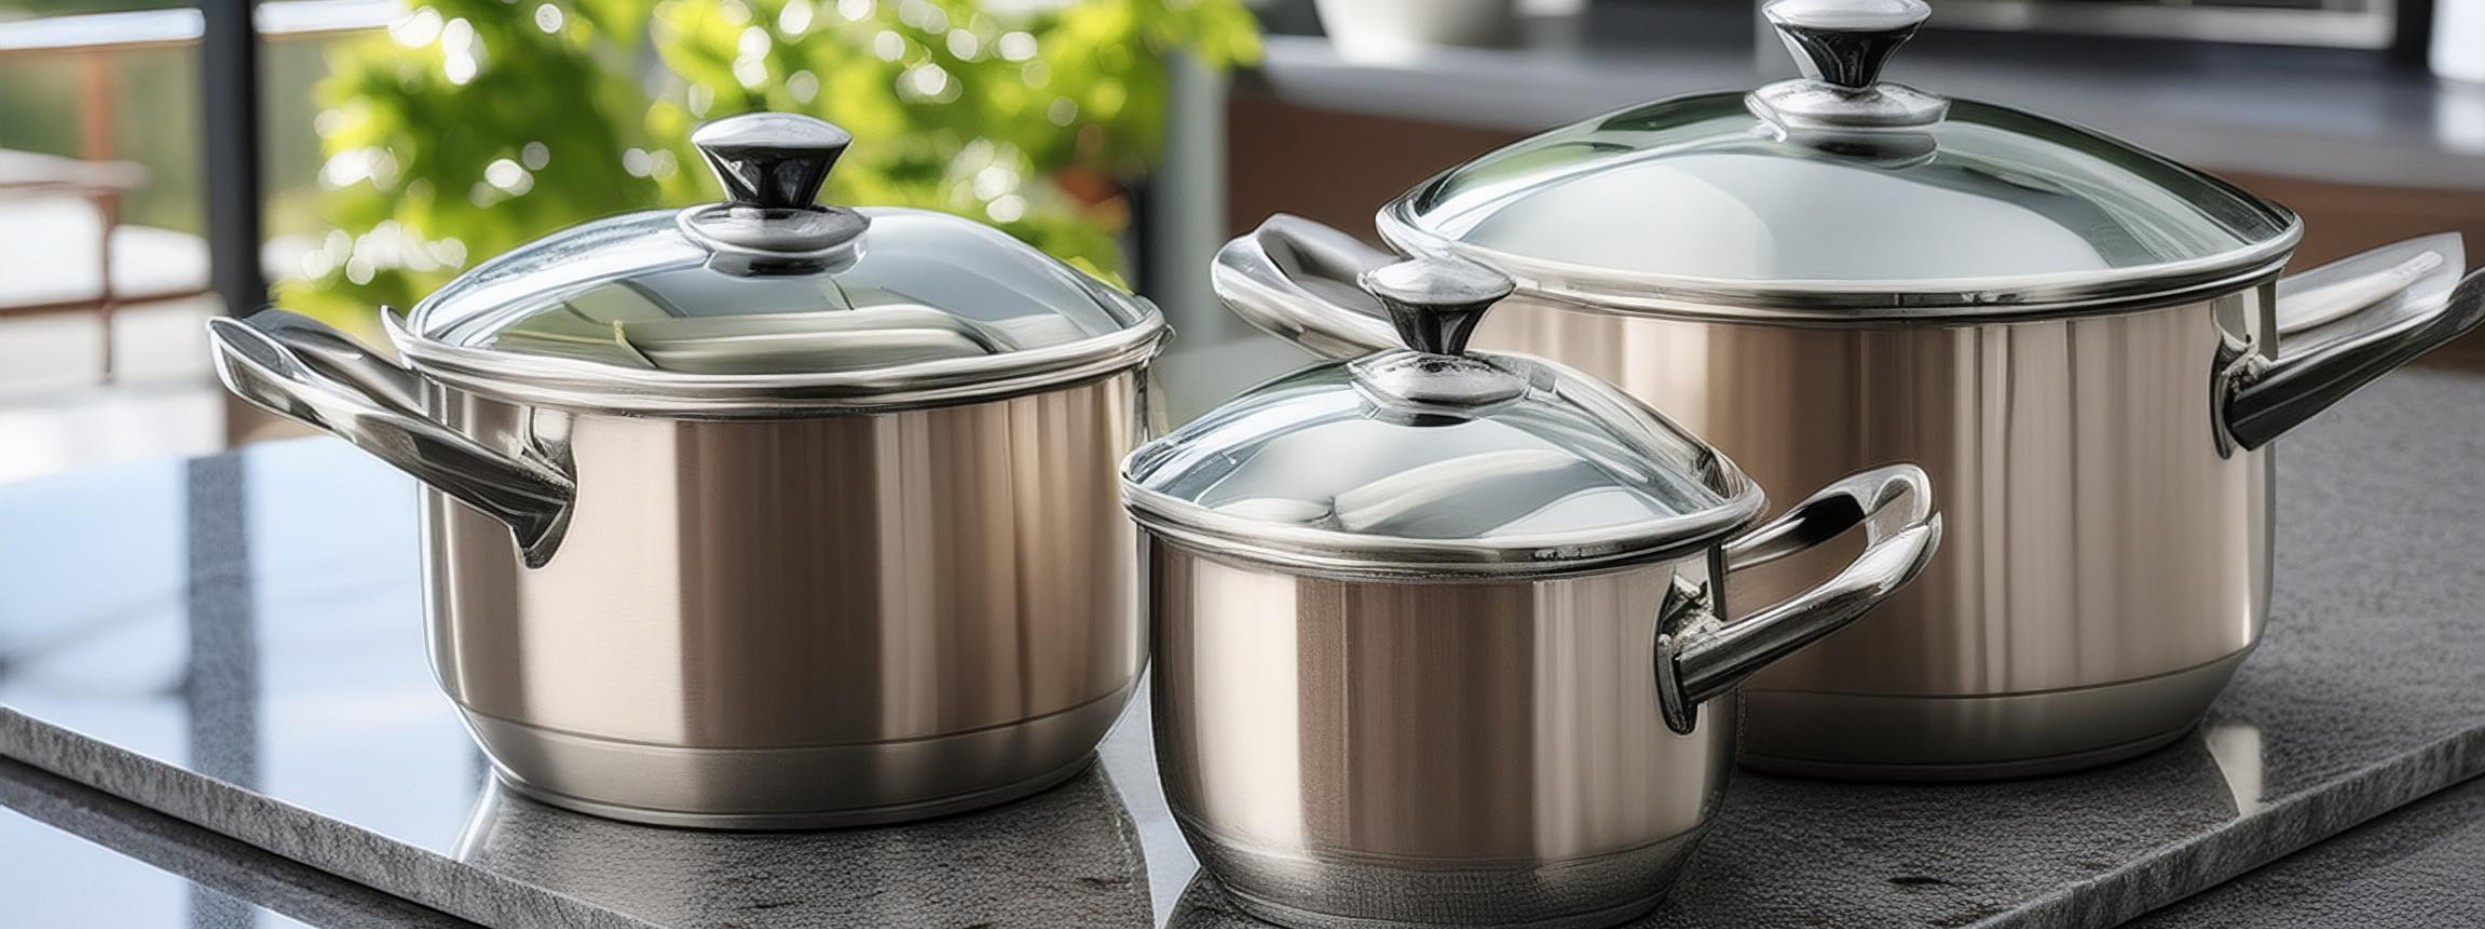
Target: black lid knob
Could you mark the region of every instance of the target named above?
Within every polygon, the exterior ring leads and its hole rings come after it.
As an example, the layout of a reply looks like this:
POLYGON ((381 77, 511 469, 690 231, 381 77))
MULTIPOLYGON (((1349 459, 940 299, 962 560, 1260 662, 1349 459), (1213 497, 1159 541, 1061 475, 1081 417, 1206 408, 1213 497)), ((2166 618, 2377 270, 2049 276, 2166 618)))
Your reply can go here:
POLYGON ((1763 8, 1763 13, 1780 33, 1807 77, 1849 90, 1861 90, 1875 85, 1891 54, 1914 34, 1918 26, 1929 16, 1930 8, 1923 0, 1776 0, 1763 8))
POLYGON ((1485 312, 1516 289, 1513 280, 1494 269, 1464 258, 1443 256, 1409 259, 1360 273, 1358 283, 1384 305, 1398 334, 1408 347, 1427 354, 1461 355, 1485 312))
POLYGON ((852 134, 828 122, 794 113, 753 112, 718 120, 699 127, 690 138, 721 182, 731 205, 786 210, 807 209, 813 205, 833 165, 852 142, 852 134))

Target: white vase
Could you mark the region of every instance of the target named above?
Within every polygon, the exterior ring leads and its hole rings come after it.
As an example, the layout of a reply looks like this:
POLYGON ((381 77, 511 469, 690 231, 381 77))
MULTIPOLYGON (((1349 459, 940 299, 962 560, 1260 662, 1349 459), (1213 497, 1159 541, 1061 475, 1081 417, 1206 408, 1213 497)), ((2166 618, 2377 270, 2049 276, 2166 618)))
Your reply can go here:
POLYGON ((2442 77, 2470 81, 2485 82, 2485 0, 2436 0, 2429 62, 2433 72, 2442 77))
POLYGON ((1324 30, 1341 56, 1353 61, 1396 64, 1416 58, 1439 46, 1503 47, 1513 44, 1520 33, 1516 0, 1318 0, 1316 5, 1324 30))

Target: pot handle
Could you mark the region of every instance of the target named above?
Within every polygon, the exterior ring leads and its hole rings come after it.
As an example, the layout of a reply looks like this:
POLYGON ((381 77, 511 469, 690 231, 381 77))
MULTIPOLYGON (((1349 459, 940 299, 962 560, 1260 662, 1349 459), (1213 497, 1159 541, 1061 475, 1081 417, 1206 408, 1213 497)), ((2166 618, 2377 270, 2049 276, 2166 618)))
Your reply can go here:
POLYGON ((1832 483, 1772 521, 1726 544, 1724 551, 1725 569, 1729 573, 1790 556, 1836 537, 1859 524, 1867 528, 1867 546, 1849 565, 1825 582, 1729 624, 1707 619, 1659 635, 1657 666, 1661 708, 1669 729, 1688 735, 1696 724, 1699 704, 1730 692, 1741 680, 1801 648, 1847 626, 1914 578, 1937 550, 1943 527, 1926 474, 1914 464, 1894 464, 1859 472, 1832 483))
POLYGON ((2224 448, 2258 449, 2372 381, 2485 322, 2485 271, 2461 279, 2462 238, 2454 233, 2423 237, 2380 248, 2282 279, 2277 285, 2276 312, 2280 351, 2272 361, 2244 344, 2230 345, 2219 357, 2221 442, 2224 448))
POLYGON ((217 318, 208 322, 214 365, 221 381, 236 395, 256 406, 339 437, 451 497, 509 525, 531 568, 547 563, 574 494, 572 479, 548 466, 505 454, 423 416, 419 411, 419 378, 415 373, 373 353, 336 330, 300 314, 268 309, 247 319, 217 318))
POLYGON ((1358 284, 1358 275, 1398 261, 1397 255, 1368 246, 1341 231, 1293 214, 1274 214, 1253 231, 1226 244, 1215 257, 1211 285, 1224 303, 1247 322, 1319 356, 1349 360, 1380 350, 1402 347, 1380 305, 1358 284))

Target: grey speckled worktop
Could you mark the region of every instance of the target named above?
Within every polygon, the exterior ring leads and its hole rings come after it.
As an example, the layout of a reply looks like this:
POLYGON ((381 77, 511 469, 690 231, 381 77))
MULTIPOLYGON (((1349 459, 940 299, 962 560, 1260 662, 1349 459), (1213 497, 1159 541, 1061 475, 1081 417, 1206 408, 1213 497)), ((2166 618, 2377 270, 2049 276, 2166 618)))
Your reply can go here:
MULTIPOLYGON (((815 834, 727 835, 627 826, 550 809, 490 790, 483 763, 432 686, 423 653, 410 484, 334 442, 266 445, 236 456, 91 472, 0 488, 0 525, 38 528, 0 536, 0 754, 465 920, 493 926, 1212 926, 1233 923, 1175 835, 1152 777, 1142 706, 1106 742, 1103 765, 1060 789, 1005 808, 913 826, 815 834)), ((2392 376, 2282 443, 2276 599, 2266 640, 2203 730, 2166 750, 2089 774, 1983 785, 1856 785, 1740 774, 1706 843, 1653 927, 2103 927, 2176 902, 2485 771, 2485 480, 2485 378, 2420 370, 2392 376)), ((2386 880, 2369 871, 2357 887, 2430 899, 2356 912, 2424 916, 2485 897, 2478 881, 2386 880)), ((2209 896, 2187 905, 2214 925, 2250 925, 2276 903, 2209 896)), ((2324 892, 2315 867, 2295 890, 2280 897, 2324 892)))
POLYGON ((475 925, 264 851, 17 762, 0 759, 0 913, 10 927, 151 929, 479 929, 475 925))
POLYGON ((2290 857, 2128 924, 2133 929, 2373 929, 2377 927, 2485 927, 2485 813, 2485 781, 2471 781, 2410 805, 2290 857))

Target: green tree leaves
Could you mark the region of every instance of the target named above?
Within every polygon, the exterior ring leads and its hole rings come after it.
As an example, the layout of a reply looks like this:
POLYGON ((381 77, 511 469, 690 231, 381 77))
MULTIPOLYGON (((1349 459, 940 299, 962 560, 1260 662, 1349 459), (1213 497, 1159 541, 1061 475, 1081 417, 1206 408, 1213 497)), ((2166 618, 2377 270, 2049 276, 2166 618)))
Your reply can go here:
POLYGON ((473 263, 569 224, 624 211, 704 202, 719 195, 686 141, 696 123, 754 109, 804 112, 840 123, 858 136, 824 195, 832 202, 916 206, 988 221, 1049 252, 1110 278, 1121 268, 1117 235, 1129 221, 1123 191, 1160 157, 1168 96, 1167 56, 1183 52, 1216 69, 1257 59, 1257 24, 1238 0, 1012 0, 430 0, 381 35, 339 46, 318 92, 325 166, 319 211, 342 232, 327 239, 324 274, 280 288, 280 303, 348 323, 366 321, 372 306, 409 304, 473 263))

